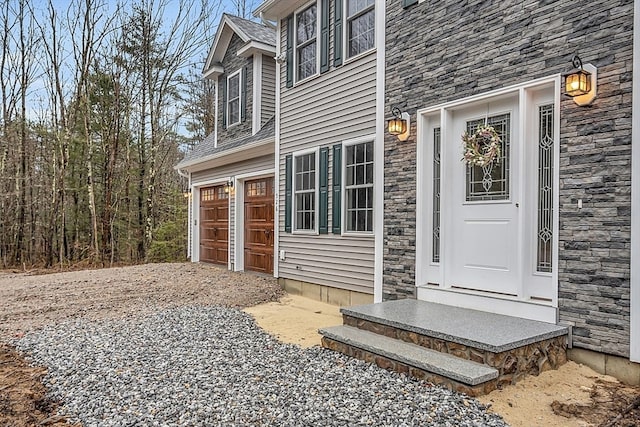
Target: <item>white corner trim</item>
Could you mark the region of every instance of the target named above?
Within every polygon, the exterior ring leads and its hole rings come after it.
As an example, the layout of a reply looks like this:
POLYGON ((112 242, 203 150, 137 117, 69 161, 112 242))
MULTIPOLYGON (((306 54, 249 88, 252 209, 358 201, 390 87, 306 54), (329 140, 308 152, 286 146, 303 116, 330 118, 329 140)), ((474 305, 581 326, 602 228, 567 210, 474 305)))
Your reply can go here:
POLYGON ((219 119, 219 87, 220 89, 219 82, 219 76, 216 76, 215 83, 215 93, 214 97, 215 101, 214 110, 215 117, 214 118, 214 148, 217 148, 218 137, 219 119))
POLYGON ((253 69, 252 106, 252 135, 254 135, 260 130, 261 114, 261 103, 262 81, 262 54, 255 54, 253 57, 253 69))
MULTIPOLYGON (((273 277, 279 277, 279 239, 280 235, 279 231, 280 219, 279 221, 280 203, 280 148, 280 106, 281 84, 280 80, 281 76, 281 64, 276 60, 275 85, 275 145, 274 168, 274 248, 274 266, 273 277)), ((276 57, 280 56, 281 48, 281 20, 278 20, 276 31, 276 57)))
POLYGON ((630 284, 630 361, 640 362, 640 230, 640 126, 638 122, 640 118, 640 0, 634 0, 633 71, 632 110, 632 129, 631 152, 632 157, 631 178, 631 252, 630 257, 631 261, 630 284))
POLYGON ((383 274, 384 259, 383 255, 384 233, 384 172, 385 120, 384 116, 385 98, 385 8, 383 2, 377 2, 375 10, 375 43, 377 47, 376 54, 376 129, 374 151, 374 303, 383 302, 383 274))
POLYGON ((192 257, 193 228, 193 196, 192 179, 192 175, 190 172, 188 175, 189 184, 188 201, 187 199, 188 207, 188 225, 187 248, 187 257, 190 258, 192 257))
POLYGON ((191 225, 193 228, 191 258, 192 262, 199 262, 199 250, 200 234, 199 230, 200 212, 200 187, 192 187, 192 214, 191 225))

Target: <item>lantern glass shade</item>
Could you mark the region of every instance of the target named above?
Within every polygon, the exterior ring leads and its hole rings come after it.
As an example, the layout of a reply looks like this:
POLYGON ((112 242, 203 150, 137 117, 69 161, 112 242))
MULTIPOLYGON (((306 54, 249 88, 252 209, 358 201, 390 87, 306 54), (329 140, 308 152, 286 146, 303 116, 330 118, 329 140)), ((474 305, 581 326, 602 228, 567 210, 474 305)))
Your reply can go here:
POLYGON ((388 126, 388 130, 390 134, 395 135, 400 135, 406 133, 407 128, 407 124, 405 120, 401 118, 397 117, 390 120, 389 121, 388 126))
POLYGON ((580 69, 567 74, 565 77, 565 94, 571 97, 581 96, 586 94, 591 91, 591 76, 589 72, 580 69))

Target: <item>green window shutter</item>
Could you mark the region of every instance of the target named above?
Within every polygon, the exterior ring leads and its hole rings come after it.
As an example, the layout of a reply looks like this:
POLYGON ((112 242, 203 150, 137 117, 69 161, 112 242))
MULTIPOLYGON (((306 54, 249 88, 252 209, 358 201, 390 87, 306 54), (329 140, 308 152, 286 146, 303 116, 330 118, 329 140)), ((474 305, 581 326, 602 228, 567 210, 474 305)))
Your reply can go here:
POLYGON ((241 71, 242 87, 241 106, 240 110, 241 116, 241 120, 243 123, 246 119, 247 101, 247 68, 248 67, 244 66, 241 71))
POLYGON ((341 234, 341 195, 342 173, 342 159, 341 154, 342 144, 335 144, 333 147, 333 173, 332 178, 333 190, 332 201, 333 205, 332 214, 332 233, 337 234, 341 234))
POLYGON ((330 0, 321 0, 321 29, 320 33, 321 37, 320 69, 320 73, 323 73, 329 70, 329 4, 330 0))
POLYGON ((219 80, 219 88, 220 92, 222 95, 221 100, 222 98, 222 127, 226 129, 227 123, 226 112, 227 108, 227 104, 226 99, 227 101, 226 82, 226 76, 223 76, 221 80, 219 80))
POLYGON ((285 232, 291 232, 292 214, 292 155, 287 155, 285 158, 285 232))
POLYGON ((329 155, 329 147, 324 147, 320 149, 319 191, 320 189, 319 198, 319 234, 328 234, 328 177, 329 155))
POLYGON ((418 0, 402 0, 402 4, 403 8, 407 8, 408 7, 418 3, 418 0))
POLYGON ((343 57, 342 53, 343 41, 343 4, 342 0, 335 0, 334 3, 334 64, 335 67, 342 65, 343 57))
POLYGON ((293 58, 294 28, 294 22, 293 15, 290 15, 287 19, 287 29, 286 52, 286 87, 292 87, 294 79, 293 76, 293 72, 294 62, 293 58))

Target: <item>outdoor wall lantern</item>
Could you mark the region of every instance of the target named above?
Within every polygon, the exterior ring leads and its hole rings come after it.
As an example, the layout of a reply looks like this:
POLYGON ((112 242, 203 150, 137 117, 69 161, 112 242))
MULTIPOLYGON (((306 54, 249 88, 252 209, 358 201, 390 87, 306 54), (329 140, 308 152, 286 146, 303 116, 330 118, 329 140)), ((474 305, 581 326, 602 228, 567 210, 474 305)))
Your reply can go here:
POLYGON ((392 107, 392 113, 395 117, 388 121, 388 130, 391 135, 396 135, 400 141, 405 141, 408 139, 410 131, 410 116, 408 112, 403 112, 397 107, 392 107))
POLYGON ((583 65, 579 56, 575 55, 572 60, 574 69, 564 75, 565 90, 564 94, 572 98, 577 105, 582 106, 588 105, 592 103, 596 96, 597 90, 597 68, 591 64, 587 64, 583 65))
POLYGON ((232 190, 234 186, 234 183, 232 177, 228 177, 227 180, 227 182, 224 189, 225 191, 225 193, 230 193, 232 190))

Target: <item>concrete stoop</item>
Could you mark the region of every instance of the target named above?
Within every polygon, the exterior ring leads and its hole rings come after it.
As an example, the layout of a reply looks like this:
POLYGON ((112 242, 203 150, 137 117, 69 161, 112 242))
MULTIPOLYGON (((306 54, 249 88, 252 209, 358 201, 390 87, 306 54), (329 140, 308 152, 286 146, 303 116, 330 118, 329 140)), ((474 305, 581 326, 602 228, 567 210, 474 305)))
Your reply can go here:
POLYGON ((451 388, 472 396, 481 395, 515 382, 527 375, 537 375, 543 371, 557 368, 566 362, 566 340, 568 328, 542 322, 408 299, 341 309, 344 325, 320 329, 323 346, 380 366, 451 388))

